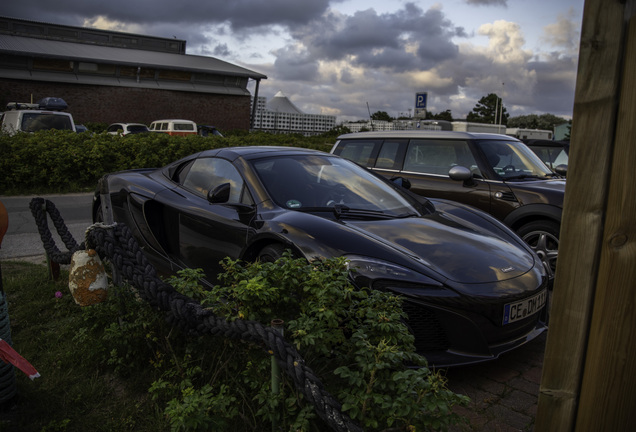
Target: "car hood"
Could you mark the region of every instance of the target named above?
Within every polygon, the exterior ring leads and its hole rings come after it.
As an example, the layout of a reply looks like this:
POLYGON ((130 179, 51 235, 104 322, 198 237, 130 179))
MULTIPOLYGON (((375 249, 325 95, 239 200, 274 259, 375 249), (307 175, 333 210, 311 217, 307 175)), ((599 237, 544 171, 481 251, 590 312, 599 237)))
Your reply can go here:
POLYGON ((476 284, 497 282, 515 278, 529 271, 535 264, 535 258, 528 250, 476 225, 449 214, 437 212, 427 216, 387 220, 342 220, 341 222, 350 229, 404 255, 413 262, 425 266, 446 279, 463 284, 476 284))

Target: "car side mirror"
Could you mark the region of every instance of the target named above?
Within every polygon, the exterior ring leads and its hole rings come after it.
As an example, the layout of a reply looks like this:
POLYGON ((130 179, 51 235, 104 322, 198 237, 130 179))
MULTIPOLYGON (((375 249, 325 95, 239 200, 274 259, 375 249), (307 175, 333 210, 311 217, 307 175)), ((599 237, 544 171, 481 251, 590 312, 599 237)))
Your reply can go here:
POLYGON ((229 201, 230 193, 231 188, 230 183, 223 183, 212 190, 208 192, 207 198, 210 203, 217 204, 226 203, 229 201))
POLYGON ((467 184, 473 184, 473 174, 470 169, 464 166, 456 165, 451 168, 448 173, 449 176, 452 180, 461 181, 467 184))
POLYGON ((410 180, 407 179, 402 177, 394 177, 390 179, 393 183, 404 188, 408 190, 409 189, 411 188, 411 184, 410 180))
POLYGON ((554 168, 555 172, 560 175, 565 176, 567 175, 567 171, 568 165, 562 164, 560 164, 554 168))

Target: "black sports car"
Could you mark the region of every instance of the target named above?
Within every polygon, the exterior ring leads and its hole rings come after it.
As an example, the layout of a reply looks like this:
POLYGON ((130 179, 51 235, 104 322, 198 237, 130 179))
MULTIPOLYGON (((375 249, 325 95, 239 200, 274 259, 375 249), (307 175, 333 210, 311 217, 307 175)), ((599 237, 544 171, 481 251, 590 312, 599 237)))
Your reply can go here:
POLYGON ((109 174, 101 179, 95 197, 93 216, 95 221, 102 220, 101 202, 109 197, 113 220, 128 225, 159 272, 170 274, 184 267, 203 268, 211 284, 220 269, 219 262, 226 256, 246 260, 275 260, 288 248, 297 256, 309 259, 342 256, 348 257, 353 284, 391 291, 403 296, 417 350, 436 366, 458 365, 492 359, 536 337, 546 329, 542 319, 547 299, 547 277, 540 259, 519 237, 491 216, 474 208, 446 200, 428 200, 339 156, 313 150, 285 147, 236 147, 202 151, 159 169, 141 169, 109 174))

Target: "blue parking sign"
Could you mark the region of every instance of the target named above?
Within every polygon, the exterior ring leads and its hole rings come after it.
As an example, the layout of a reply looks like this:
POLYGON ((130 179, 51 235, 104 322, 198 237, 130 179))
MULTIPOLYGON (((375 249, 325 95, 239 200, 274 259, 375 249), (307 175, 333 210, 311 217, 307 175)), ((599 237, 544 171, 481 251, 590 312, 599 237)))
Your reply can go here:
POLYGON ((424 109, 424 111, 427 107, 427 92, 423 92, 425 93, 417 93, 416 95, 416 99, 415 108, 418 109, 424 109))

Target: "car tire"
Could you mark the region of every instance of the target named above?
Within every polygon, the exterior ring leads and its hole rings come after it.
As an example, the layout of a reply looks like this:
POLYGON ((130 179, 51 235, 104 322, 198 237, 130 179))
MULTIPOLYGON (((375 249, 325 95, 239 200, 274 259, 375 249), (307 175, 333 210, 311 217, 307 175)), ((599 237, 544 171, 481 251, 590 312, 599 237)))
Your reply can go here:
POLYGON ((275 262, 284 255, 283 254, 287 248, 281 244, 272 244, 265 247, 259 252, 258 257, 259 261, 264 262, 275 262))
POLYGON ((534 250, 542 261, 548 274, 549 282, 549 286, 552 287, 554 280, 556 268, 556 264, 558 253, 560 229, 559 224, 555 222, 542 220, 528 223, 522 226, 517 230, 517 234, 534 250))

